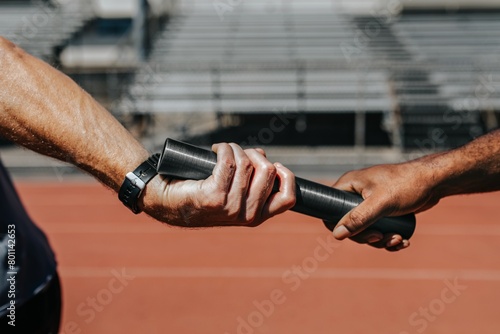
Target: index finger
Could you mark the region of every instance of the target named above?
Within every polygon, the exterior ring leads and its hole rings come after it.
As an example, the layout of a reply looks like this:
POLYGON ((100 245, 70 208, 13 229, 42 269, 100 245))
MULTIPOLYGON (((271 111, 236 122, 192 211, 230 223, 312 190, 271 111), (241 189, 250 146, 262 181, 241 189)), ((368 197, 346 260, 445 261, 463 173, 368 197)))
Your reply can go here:
POLYGON ((333 231, 333 234, 336 239, 341 240, 355 235, 369 227, 372 224, 383 217, 388 215, 388 207, 384 201, 382 201, 375 196, 370 196, 353 209, 343 216, 333 231))
POLYGON ((342 190, 352 192, 357 192, 354 188, 353 181, 357 178, 355 177, 356 171, 351 171, 346 173, 345 173, 331 186, 333 187, 342 190))

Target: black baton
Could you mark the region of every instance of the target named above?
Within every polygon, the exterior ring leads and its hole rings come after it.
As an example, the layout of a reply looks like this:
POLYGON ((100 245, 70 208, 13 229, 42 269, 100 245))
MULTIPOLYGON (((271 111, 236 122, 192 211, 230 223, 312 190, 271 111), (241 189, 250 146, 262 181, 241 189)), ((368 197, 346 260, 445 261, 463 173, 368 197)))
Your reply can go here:
MULTIPOLYGON (((296 205, 290 210, 329 221, 325 224, 331 231, 344 215, 363 201, 362 197, 357 194, 340 190, 304 179, 296 177, 296 205)), ((212 173, 217 161, 217 155, 212 151, 168 138, 165 143, 163 151, 158 164, 158 173, 164 175, 179 179, 185 179, 200 180, 208 178, 212 173)), ((376 230, 384 234, 389 233, 399 234, 405 239, 410 239, 415 229, 416 223, 415 214, 408 214, 403 216, 393 217, 385 217, 375 222, 369 229, 376 230)), ((274 187, 275 192, 279 189, 279 180, 277 178, 274 187)))

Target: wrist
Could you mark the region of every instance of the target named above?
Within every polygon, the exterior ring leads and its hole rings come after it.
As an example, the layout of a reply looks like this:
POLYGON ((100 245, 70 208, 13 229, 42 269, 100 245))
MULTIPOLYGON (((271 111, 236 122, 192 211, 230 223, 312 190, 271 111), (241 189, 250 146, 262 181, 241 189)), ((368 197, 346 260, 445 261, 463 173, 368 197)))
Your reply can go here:
POLYGON ((161 195, 165 193, 165 189, 169 182, 169 179, 166 179, 160 175, 156 175, 146 186, 144 190, 140 196, 138 200, 138 206, 140 210, 145 212, 151 215, 151 211, 152 212, 158 211, 163 209, 161 195))
POLYGON ((416 162, 420 164, 420 170, 422 170, 424 174, 423 181, 425 183, 429 193, 434 197, 438 199, 457 194, 460 190, 456 185, 456 180, 460 175, 460 170, 462 170, 462 164, 466 164, 466 161, 459 161, 455 155, 456 152, 452 151, 447 151, 449 152, 436 153, 417 160, 416 162))
POLYGON ((151 155, 147 150, 143 149, 138 152, 130 152, 130 154, 123 154, 121 157, 114 160, 116 164, 114 170, 116 171, 112 174, 114 178, 112 188, 118 193, 122 185, 127 173, 134 171, 138 166, 148 159, 151 155))
POLYGON ((143 211, 140 204, 142 196, 147 184, 158 175, 157 168, 160 154, 153 154, 132 171, 128 172, 125 177, 118 193, 119 200, 134 213, 137 214, 143 211))
POLYGON ((132 171, 149 157, 148 151, 141 147, 136 148, 134 152, 125 147, 124 146, 120 154, 101 154, 95 157, 81 156, 75 157, 74 164, 81 169, 88 172, 105 185, 118 193, 125 178, 127 173, 132 171))

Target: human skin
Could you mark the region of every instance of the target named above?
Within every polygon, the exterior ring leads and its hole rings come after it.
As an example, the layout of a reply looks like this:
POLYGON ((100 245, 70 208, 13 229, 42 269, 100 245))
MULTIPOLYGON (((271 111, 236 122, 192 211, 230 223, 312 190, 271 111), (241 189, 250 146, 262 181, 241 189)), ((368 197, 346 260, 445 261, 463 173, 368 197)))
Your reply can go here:
POLYGON ((334 230, 334 236, 339 240, 350 238, 361 243, 367 243, 379 248, 386 248, 393 251, 409 247, 409 241, 396 234, 382 234, 374 231, 366 230, 372 223, 384 216, 397 216, 413 212, 417 213, 430 209, 445 197, 455 195, 488 192, 500 190, 500 130, 496 130, 480 137, 457 149, 425 156, 418 159, 398 164, 391 164, 379 165, 346 173, 332 186, 336 188, 358 193, 364 198, 363 202, 343 217, 334 230))
MULTIPOLYGON (((0 36, 0 134, 11 141, 42 154, 71 163, 89 173, 117 193, 126 175, 147 159, 150 154, 114 117, 68 77, 42 61, 31 56, 6 39, 0 36)), ((218 158, 212 177, 201 181, 183 181, 167 179, 158 175, 148 183, 138 203, 140 208, 157 220, 173 225, 187 227, 233 226, 256 226, 267 219, 292 207, 295 203, 295 184, 294 175, 279 163, 275 164, 270 163, 261 149, 244 150, 235 144, 222 143, 212 146, 218 158), (273 183, 276 176, 281 181, 279 192, 271 194, 273 183)))

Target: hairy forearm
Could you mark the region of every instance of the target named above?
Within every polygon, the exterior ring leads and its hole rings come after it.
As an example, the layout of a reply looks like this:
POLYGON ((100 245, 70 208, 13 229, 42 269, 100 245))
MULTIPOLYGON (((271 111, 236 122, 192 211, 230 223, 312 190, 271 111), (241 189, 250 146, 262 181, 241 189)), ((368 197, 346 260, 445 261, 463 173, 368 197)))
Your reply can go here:
POLYGON ((500 190, 500 130, 496 130, 481 137, 457 149, 421 158, 417 162, 425 165, 432 174, 428 177, 435 184, 434 189, 439 197, 443 197, 452 195, 482 192, 486 192, 500 190))
POLYGON ((31 56, 4 39, 0 39, 0 133, 5 137, 19 144, 35 151, 73 164, 92 174, 109 187, 118 190, 125 174, 143 161, 149 155, 144 147, 125 130, 117 120, 69 78, 45 63, 31 56))

